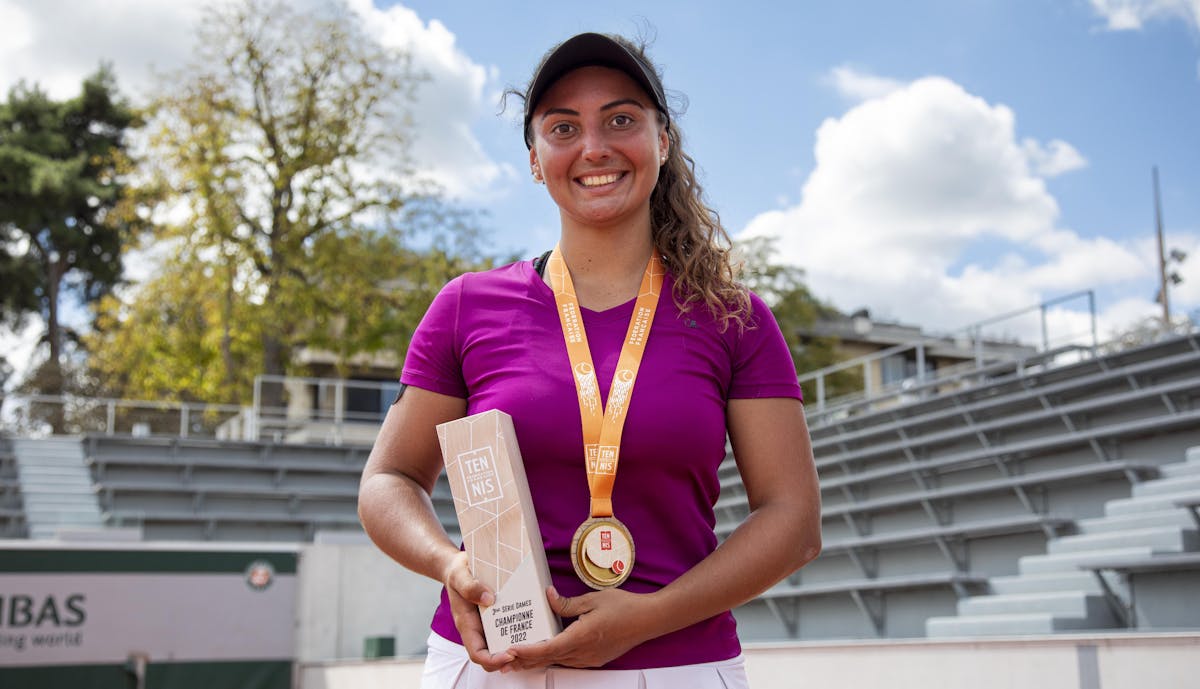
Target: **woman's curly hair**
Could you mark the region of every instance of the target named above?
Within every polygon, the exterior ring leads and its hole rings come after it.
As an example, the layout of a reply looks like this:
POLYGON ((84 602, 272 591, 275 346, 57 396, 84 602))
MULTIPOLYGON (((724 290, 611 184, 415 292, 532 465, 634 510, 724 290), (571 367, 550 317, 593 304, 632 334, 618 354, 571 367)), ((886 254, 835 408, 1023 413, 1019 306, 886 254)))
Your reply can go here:
POLYGON ((652 193, 650 207, 653 240, 674 280, 673 297, 681 311, 688 311, 694 304, 705 304, 724 331, 732 322, 743 328, 749 325, 750 301, 747 290, 737 282, 740 265, 734 258, 731 240, 721 223, 718 213, 706 204, 701 187, 696 179, 694 160, 683 150, 681 133, 673 121, 667 126, 670 145, 667 162, 661 168, 658 183, 652 193))

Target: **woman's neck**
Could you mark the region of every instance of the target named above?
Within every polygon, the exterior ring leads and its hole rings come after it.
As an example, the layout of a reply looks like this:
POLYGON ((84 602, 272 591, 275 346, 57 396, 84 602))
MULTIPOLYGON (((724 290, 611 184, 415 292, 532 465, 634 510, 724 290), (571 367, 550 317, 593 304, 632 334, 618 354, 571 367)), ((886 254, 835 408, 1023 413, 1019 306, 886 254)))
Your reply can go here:
POLYGON ((580 305, 594 311, 602 311, 627 302, 638 295, 645 268, 654 248, 648 229, 643 232, 564 232, 559 244, 561 253, 570 273, 580 305))

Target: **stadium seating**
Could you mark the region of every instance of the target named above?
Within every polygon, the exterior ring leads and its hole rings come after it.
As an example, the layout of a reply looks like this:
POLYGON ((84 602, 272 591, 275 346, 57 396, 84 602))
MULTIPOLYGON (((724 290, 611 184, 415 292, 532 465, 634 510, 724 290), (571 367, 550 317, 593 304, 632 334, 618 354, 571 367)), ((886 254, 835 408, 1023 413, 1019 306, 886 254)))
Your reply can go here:
MULTIPOLYGON (((808 415, 822 487, 824 548, 822 555, 798 574, 737 611, 744 637, 767 640, 781 635, 800 639, 925 636, 927 618, 954 618, 968 601, 985 600, 994 580, 1016 574, 1023 557, 1045 554, 1048 544, 1075 536, 1103 511, 1106 502, 1124 497, 1162 475, 1163 467, 1179 460, 1184 447, 1200 443, 1200 343, 1194 335, 1056 366, 1044 358, 1030 364, 994 365, 965 384, 933 395, 909 388, 907 401, 879 407, 830 405, 808 415)), ((731 460, 721 470, 722 496, 717 505, 717 534, 727 536, 748 514, 747 499, 731 460)))
MULTIPOLYGON (((191 438, 135 438, 120 436, 89 436, 85 442, 87 459, 106 520, 111 526, 140 527, 146 539, 251 540, 311 541, 317 531, 360 531, 357 513, 357 493, 359 480, 369 448, 358 446, 309 445, 220 441, 191 438)), ((434 503, 444 520, 452 524, 455 515, 447 486, 439 486, 434 503)))

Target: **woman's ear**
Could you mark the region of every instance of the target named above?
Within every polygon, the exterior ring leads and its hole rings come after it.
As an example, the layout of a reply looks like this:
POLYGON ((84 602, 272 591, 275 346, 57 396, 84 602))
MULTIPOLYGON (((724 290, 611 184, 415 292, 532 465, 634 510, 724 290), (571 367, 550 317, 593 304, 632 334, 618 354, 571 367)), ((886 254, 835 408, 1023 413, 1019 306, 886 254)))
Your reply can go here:
POLYGON ((529 153, 530 159, 530 171, 535 183, 540 184, 544 182, 544 179, 537 158, 536 153, 532 148, 529 153))

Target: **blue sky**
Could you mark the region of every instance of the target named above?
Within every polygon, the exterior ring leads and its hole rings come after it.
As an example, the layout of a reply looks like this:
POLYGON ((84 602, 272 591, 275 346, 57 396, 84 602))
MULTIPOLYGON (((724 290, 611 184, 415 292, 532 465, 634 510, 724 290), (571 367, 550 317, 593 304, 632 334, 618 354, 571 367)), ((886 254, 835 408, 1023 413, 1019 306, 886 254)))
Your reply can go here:
MULTIPOLYGON (((780 259, 804 268, 813 291, 846 311, 868 306, 877 315, 944 331, 1078 290, 1096 289, 1102 337, 1158 313, 1150 169, 1159 166, 1168 245, 1190 253, 1178 270, 1186 280, 1170 293, 1176 314, 1200 311, 1200 0, 930 0, 832 3, 612 2, 597 4, 347 0, 372 32, 385 43, 407 46, 431 79, 419 92, 417 157, 423 169, 466 205, 483 210, 492 250, 532 255, 552 246, 557 234, 557 216, 543 189, 532 184, 518 123, 519 103, 497 116, 497 96, 506 86, 520 86, 547 47, 581 30, 652 34, 651 54, 664 70, 667 89, 687 96, 688 109, 680 120, 710 201, 734 236, 778 236, 780 259)), ((81 8, 64 0, 0 0, 0 88, 24 76, 66 96, 101 58, 114 61, 122 83, 135 97, 148 89, 150 64, 166 70, 185 63, 199 2, 135 0, 81 8)), ((1078 300, 1051 311, 1052 338, 1083 328, 1085 302, 1078 300)))
MULTIPOLYGON (((1172 209, 1182 219, 1200 217, 1200 194, 1194 193, 1200 149, 1200 127, 1190 125, 1200 112, 1200 50, 1195 23, 1173 18, 1149 21, 1142 30, 1110 31, 1103 16, 1083 0, 956 1, 929 2, 782 3, 610 2, 591 12, 573 7, 566 13, 545 2, 517 14, 500 2, 407 2, 424 18, 440 20, 456 35, 459 47, 479 62, 497 67, 502 83, 522 84, 544 49, 563 36, 590 29, 636 33, 646 20, 657 34, 651 52, 665 68, 668 87, 687 95, 691 106, 682 121, 698 161, 703 167, 710 195, 732 229, 741 228, 759 212, 798 197, 799 188, 813 167, 813 135, 824 118, 841 116, 850 105, 830 83, 831 72, 841 66, 899 81, 942 75, 989 102, 1014 109, 1019 137, 1067 140, 1092 163, 1086 172, 1056 178, 1051 189, 1063 207, 1063 218, 1082 233, 1108 233, 1148 221, 1150 165, 1160 165, 1172 209)), ((508 128, 480 126, 489 149, 520 158, 522 144, 508 128)))

